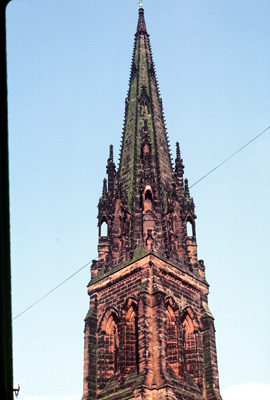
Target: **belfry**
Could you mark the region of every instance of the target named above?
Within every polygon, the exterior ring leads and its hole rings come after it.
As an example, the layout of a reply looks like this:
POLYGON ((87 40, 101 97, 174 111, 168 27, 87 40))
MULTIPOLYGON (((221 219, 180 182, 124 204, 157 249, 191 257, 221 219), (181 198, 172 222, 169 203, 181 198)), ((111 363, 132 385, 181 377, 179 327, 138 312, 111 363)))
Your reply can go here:
POLYGON ((99 229, 98 260, 93 262, 91 268, 91 280, 88 286, 90 305, 85 321, 84 379, 83 400, 105 399, 112 400, 163 400, 221 400, 219 385, 216 350, 214 320, 208 306, 209 285, 206 280, 204 262, 197 259, 197 252, 194 203, 189 191, 187 179, 183 179, 184 167, 178 142, 176 145, 176 158, 173 166, 164 119, 162 101, 160 96, 152 54, 144 17, 144 11, 141 6, 135 37, 128 93, 125 103, 125 113, 118 169, 114 162, 113 149, 110 145, 107 167, 108 178, 103 180, 103 190, 98 206, 98 225, 99 229))

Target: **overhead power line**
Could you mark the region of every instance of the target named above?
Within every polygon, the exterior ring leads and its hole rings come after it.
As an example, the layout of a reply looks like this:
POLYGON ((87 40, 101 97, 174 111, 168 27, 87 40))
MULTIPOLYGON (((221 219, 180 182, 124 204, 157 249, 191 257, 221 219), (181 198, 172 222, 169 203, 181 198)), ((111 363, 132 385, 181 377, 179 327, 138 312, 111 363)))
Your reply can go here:
POLYGON ((232 158, 233 157, 247 146, 255 140, 269 129, 270 129, 270 126, 256 136, 231 155, 223 161, 210 171, 193 184, 189 187, 191 188, 201 181, 217 169, 222 165, 232 158))
MULTIPOLYGON (((201 181, 210 174, 233 157, 251 143, 264 133, 269 129, 270 129, 270 126, 264 130, 239 149, 210 171, 197 181, 193 184, 190 187, 190 188, 194 186, 201 181)), ((15 317, 12 319, 14 320, 23 314, 34 306, 46 297, 65 283, 83 269, 91 263, 91 261, 90 261, 78 270, 47 293, 38 300, 31 305, 15 317)))
POLYGON ((27 308, 15 317, 12 319, 14 320, 23 314, 38 303, 50 294, 61 286, 78 273, 92 262, 93 261, 90 261, 82 267, 67 278, 51 290, 43 296, 42 297, 27 308))

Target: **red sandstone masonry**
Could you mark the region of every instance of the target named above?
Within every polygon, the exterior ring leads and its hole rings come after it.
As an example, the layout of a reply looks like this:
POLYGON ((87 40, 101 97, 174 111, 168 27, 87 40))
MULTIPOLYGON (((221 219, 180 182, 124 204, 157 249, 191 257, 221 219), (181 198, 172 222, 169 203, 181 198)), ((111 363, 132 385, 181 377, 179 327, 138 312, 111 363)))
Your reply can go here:
MULTIPOLYGON (((207 315, 201 323, 201 293, 204 299, 208 292, 208 285, 191 276, 183 273, 173 266, 150 254, 138 261, 89 286, 89 293, 96 293, 97 302, 96 311, 97 317, 98 355, 100 359, 97 363, 97 398, 104 398, 102 394, 112 377, 116 374, 119 394, 115 399, 121 399, 121 383, 125 382, 134 367, 137 375, 144 387, 163 393, 161 389, 164 385, 175 393, 173 398, 178 398, 178 392, 174 392, 174 387, 183 394, 192 393, 198 399, 219 399, 214 331, 212 327, 213 320, 207 315), (183 332, 180 326, 185 323, 186 314, 190 323, 196 333, 196 346, 193 338, 192 340, 198 354, 191 352, 192 358, 188 355, 187 350, 183 350, 183 332), (174 355, 170 346, 170 332, 166 322, 169 306, 174 319, 178 325, 173 343, 177 344, 179 351, 174 355), (195 382, 190 386, 185 383, 187 371, 195 382), (116 323, 119 327, 117 331, 101 333, 105 329, 114 329, 116 323), (119 362, 114 361, 117 351, 119 355, 119 362), (128 322, 127 314, 134 316, 128 322), (209 387, 209 380, 214 383, 209 387), (113 338, 116 333, 119 339, 113 338), (111 312, 114 317, 108 317, 111 312), (202 390, 201 396, 198 387, 202 390), (186 351, 186 356, 182 356, 186 351)), ((148 398, 149 394, 142 394, 143 398, 148 398)), ((86 361, 85 370, 86 375, 88 365, 86 361)), ((86 330, 86 348, 88 342, 86 330)))

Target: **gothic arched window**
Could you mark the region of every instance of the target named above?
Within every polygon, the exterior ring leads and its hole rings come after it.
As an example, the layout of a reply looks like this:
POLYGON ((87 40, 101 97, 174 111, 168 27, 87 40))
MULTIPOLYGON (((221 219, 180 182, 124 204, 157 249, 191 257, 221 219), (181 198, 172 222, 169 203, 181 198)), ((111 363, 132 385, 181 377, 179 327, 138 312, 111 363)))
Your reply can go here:
POLYGON ((150 190, 148 189, 145 194, 145 208, 148 209, 152 209, 152 194, 150 190))
POLYGON ((99 225, 99 236, 104 237, 108 236, 108 223, 106 217, 103 216, 103 217, 100 222, 99 225))
POLYGON ((128 373, 134 366, 138 364, 138 342, 137 321, 137 317, 136 308, 133 303, 129 308, 126 314, 125 323, 125 372, 128 373))
POLYGON ((166 318, 167 348, 167 359, 168 363, 177 375, 179 374, 179 360, 178 341, 177 326, 176 321, 175 314, 171 306, 169 304, 166 309, 166 318))
POLYGON ((187 236, 190 237, 194 237, 196 236, 195 227, 195 223, 193 219, 189 216, 187 220, 186 221, 187 236))
POLYGON ((98 357, 99 361, 98 372, 98 383, 99 389, 103 389, 108 381, 114 374, 118 372, 119 368, 119 345, 118 322, 118 317, 114 309, 109 309, 104 315, 101 321, 99 332, 98 345, 98 357))
POLYGON ((187 227, 187 236, 193 236, 193 230, 192 225, 190 221, 187 221, 186 225, 187 227))
POLYGON ((191 377, 196 378, 198 377, 198 362, 197 347, 197 343, 194 323, 192 317, 189 312, 186 312, 182 323, 182 334, 183 342, 184 360, 186 373, 187 371, 191 377))

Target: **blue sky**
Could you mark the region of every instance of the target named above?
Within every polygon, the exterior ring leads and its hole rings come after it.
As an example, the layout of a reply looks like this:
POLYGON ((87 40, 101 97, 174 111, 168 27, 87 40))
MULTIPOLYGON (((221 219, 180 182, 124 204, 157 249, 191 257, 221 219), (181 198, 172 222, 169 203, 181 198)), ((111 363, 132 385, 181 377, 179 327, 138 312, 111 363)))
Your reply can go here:
MULTIPOLYGON (((114 145, 116 160, 118 155, 122 128, 138 6, 135 0, 102 1, 36 0, 12 0, 7 8, 7 43, 10 171, 13 316, 17 315, 76 271, 97 256, 97 204, 101 192, 110 143, 114 145)), ((261 0, 210 1, 160 1, 148 0, 144 2, 146 23, 151 42, 173 156, 175 158, 175 142, 179 140, 186 176, 192 184, 270 125, 269 99, 270 87, 270 2, 261 0)), ((196 207, 198 254, 205 261, 207 278, 210 284, 209 306, 215 318, 220 383, 224 400, 270 399, 270 302, 269 287, 270 271, 268 258, 270 214, 270 129, 233 158, 191 189, 196 207)), ((14 321, 14 380, 21 382, 20 400, 73 400, 82 396, 84 318, 88 308, 87 284, 91 278, 88 266, 61 287, 14 321)))

